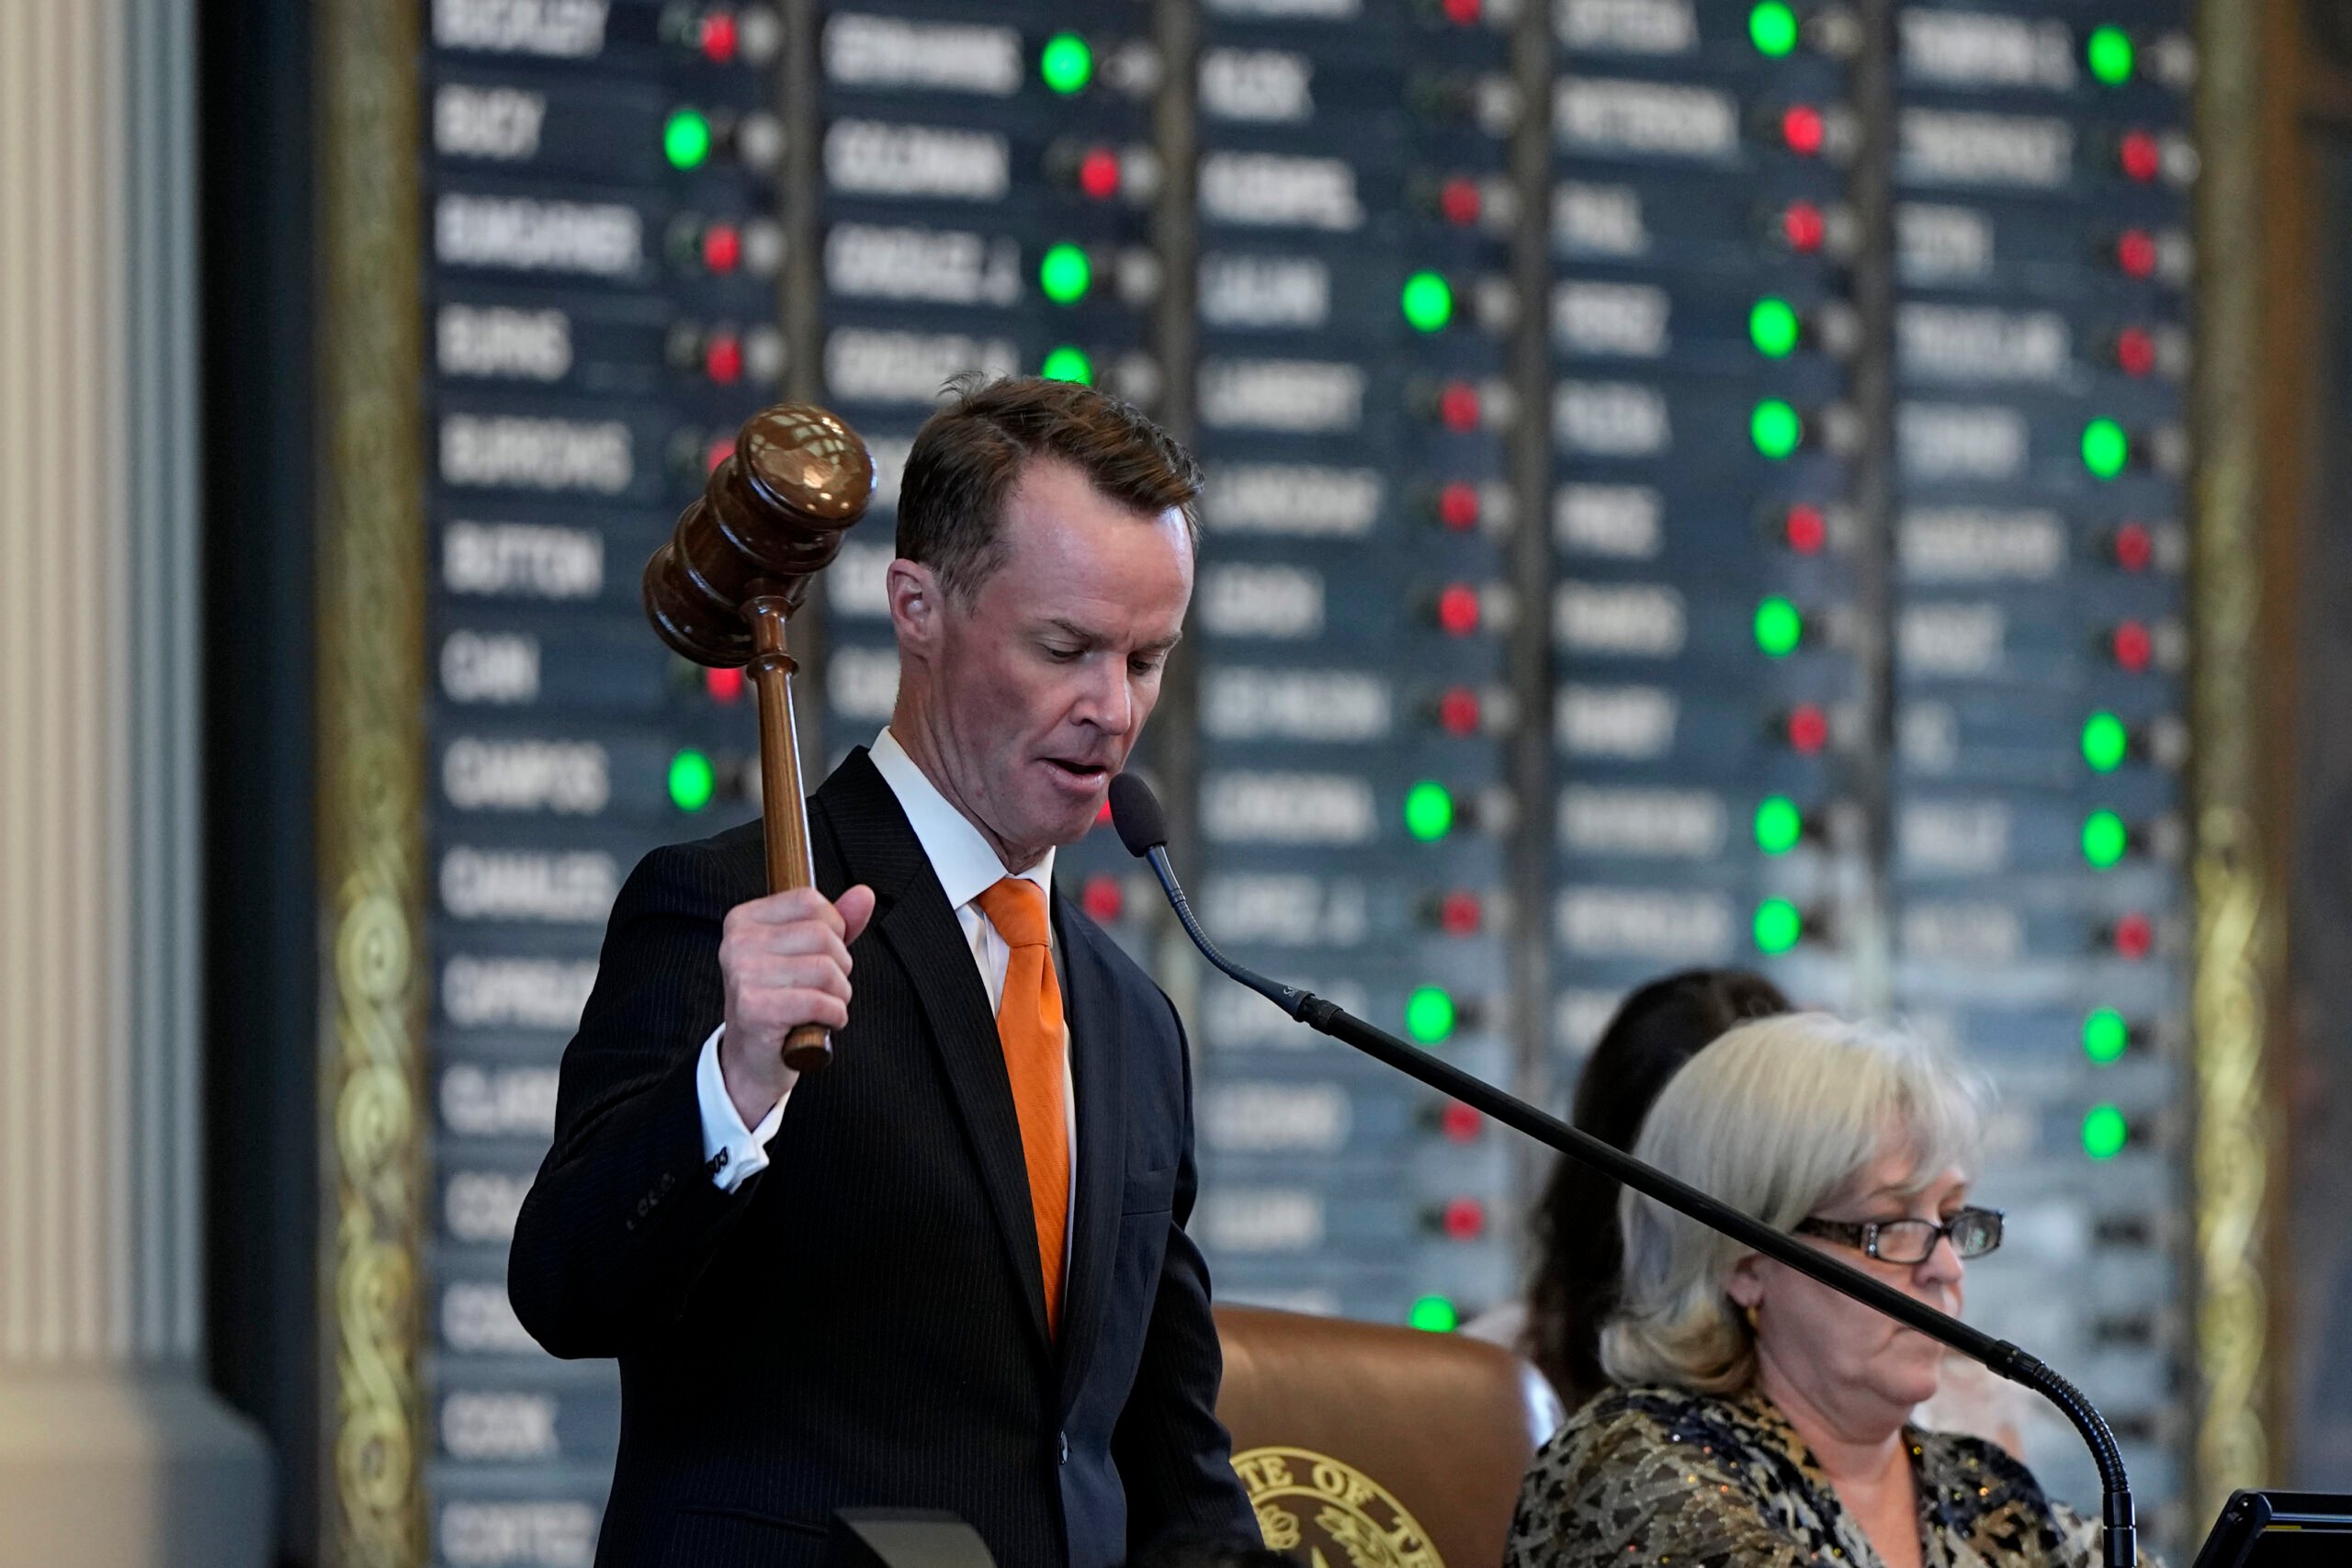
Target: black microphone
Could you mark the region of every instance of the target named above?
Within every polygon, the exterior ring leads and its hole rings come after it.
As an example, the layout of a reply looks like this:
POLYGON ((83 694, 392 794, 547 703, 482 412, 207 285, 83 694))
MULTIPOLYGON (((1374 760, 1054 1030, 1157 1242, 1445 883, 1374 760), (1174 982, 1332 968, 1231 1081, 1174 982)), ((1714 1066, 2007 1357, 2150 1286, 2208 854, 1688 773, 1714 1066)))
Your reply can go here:
POLYGON ((2018 1346, 1985 1334, 1781 1231, 1351 1014, 1331 1001, 1260 975, 1227 958, 1204 931, 1170 863, 1164 810, 1147 784, 1124 773, 1110 781, 1109 799, 1116 832, 1130 853, 1148 860, 1185 933, 1212 965, 1316 1030, 1353 1047, 1777 1262, 1815 1280, 2051 1400, 2073 1423, 2091 1451, 2103 1487, 2104 1568, 2133 1568, 2137 1562, 2134 1513, 2125 1466, 2110 1427, 2090 1401, 2065 1378, 2018 1346))

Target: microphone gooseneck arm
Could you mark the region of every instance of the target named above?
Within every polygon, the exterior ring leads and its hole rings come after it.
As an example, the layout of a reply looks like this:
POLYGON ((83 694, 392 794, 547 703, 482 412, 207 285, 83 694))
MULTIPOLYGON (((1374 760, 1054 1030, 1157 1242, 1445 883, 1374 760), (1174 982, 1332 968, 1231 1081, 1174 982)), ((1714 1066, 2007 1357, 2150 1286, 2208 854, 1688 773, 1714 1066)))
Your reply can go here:
MULTIPOLYGON (((2133 1506, 2125 1466, 2110 1427, 2091 1402, 2067 1379, 2019 1347, 1980 1331, 1614 1147, 1595 1136, 1356 1017, 1329 1000, 1264 976, 1227 958, 1204 932, 1168 859, 1156 801, 1149 802, 1146 828, 1134 837, 1123 819, 1120 832, 1131 852, 1147 858, 1186 934, 1209 963, 1230 978, 1267 998, 1289 1016, 1595 1169, 1696 1222, 1905 1325, 2051 1400, 2075 1426, 2091 1452, 2103 1489, 2104 1568, 2133 1568, 2138 1562, 2133 1506)), ((1136 794, 1113 790, 1114 813, 1136 794)))

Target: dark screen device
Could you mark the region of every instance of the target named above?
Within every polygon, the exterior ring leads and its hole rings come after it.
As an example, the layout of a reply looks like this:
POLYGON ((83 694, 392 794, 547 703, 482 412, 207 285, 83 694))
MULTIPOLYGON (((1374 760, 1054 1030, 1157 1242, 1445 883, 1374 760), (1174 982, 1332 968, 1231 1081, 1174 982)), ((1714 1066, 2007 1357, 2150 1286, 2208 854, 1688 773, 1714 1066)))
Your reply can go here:
POLYGON ((2322 1568, 2352 1562, 2352 1495, 2240 1489, 2231 1495, 2191 1568, 2322 1568))
POLYGON ((843 1509, 833 1514, 827 1562, 830 1568, 996 1568, 992 1555, 975 1529, 954 1514, 933 1510, 898 1509, 843 1509))

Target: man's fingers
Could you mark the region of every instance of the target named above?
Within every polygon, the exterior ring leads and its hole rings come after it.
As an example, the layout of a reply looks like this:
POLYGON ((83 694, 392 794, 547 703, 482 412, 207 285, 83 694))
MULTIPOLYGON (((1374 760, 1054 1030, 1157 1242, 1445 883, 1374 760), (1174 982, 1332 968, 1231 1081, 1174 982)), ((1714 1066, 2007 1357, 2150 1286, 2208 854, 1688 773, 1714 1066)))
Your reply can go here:
POLYGON ((733 942, 734 953, 743 961, 761 955, 788 956, 811 955, 830 957, 846 971, 853 966, 846 942, 831 929, 815 921, 802 920, 785 925, 747 927, 733 942))
POLYGON ((846 983, 836 975, 830 980, 804 986, 784 982, 756 987, 737 997, 727 1013, 729 1025, 741 1031, 746 1041, 775 1042, 792 1028, 810 1021, 839 1028, 845 1022, 851 999, 846 983))
POLYGON ((805 921, 820 921, 838 936, 843 929, 842 916, 830 900, 814 888, 802 888, 775 893, 745 902, 729 912, 728 926, 773 927, 805 921))
POLYGON ((876 897, 870 887, 861 884, 846 890, 836 904, 813 888, 789 890, 750 900, 730 909, 726 920, 728 931, 763 931, 809 922, 820 923, 846 943, 856 940, 872 916, 876 897))
POLYGON ((802 955, 787 957, 760 957, 748 961, 736 976, 737 985, 744 995, 797 988, 820 989, 846 999, 851 993, 851 982, 841 965, 823 956, 802 955))
POLYGON ((757 1032, 778 1038, 803 1023, 815 1022, 830 1029, 844 1028, 848 1018, 848 998, 827 990, 793 988, 769 992, 747 1021, 757 1032))
POLYGON ((844 923, 842 937, 843 942, 854 942, 862 934, 875 909, 876 899, 872 888, 865 885, 857 885, 847 889, 834 906, 844 923))

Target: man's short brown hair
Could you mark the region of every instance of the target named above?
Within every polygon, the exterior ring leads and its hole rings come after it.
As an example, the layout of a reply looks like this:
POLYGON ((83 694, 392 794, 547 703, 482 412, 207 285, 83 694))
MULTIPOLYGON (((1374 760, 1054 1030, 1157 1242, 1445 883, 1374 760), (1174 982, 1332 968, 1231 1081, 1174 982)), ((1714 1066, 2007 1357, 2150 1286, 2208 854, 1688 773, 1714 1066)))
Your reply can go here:
POLYGON ((1197 464, 1184 447, 1129 403, 1076 382, 1014 377, 986 382, 974 378, 950 383, 951 401, 924 423, 905 462, 897 511, 896 554, 930 566, 948 592, 966 604, 1003 559, 1001 530, 1006 502, 1026 462, 1044 456, 1071 463, 1106 497, 1148 516, 1181 508, 1192 544, 1198 548, 1198 525, 1194 510, 1203 479, 1197 464))

